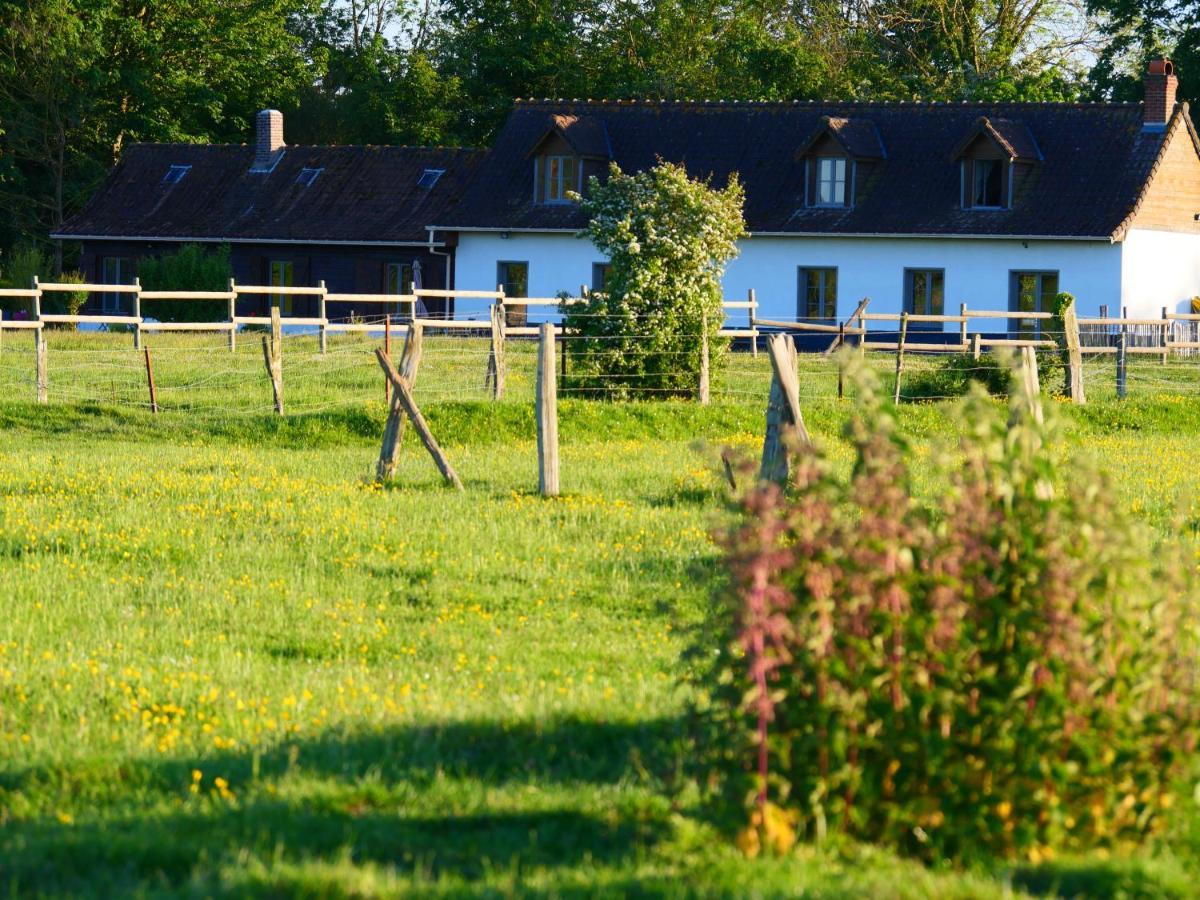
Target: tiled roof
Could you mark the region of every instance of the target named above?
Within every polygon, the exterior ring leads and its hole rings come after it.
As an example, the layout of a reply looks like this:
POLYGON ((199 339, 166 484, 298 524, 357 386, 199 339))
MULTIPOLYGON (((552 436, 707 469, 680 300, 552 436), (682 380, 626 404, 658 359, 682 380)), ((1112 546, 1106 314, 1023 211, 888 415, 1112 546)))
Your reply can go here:
POLYGON ((581 229, 587 224, 577 205, 532 203, 530 150, 558 116, 575 116, 603 123, 616 163, 628 172, 650 167, 660 158, 684 164, 694 177, 711 177, 718 186, 736 171, 746 187, 746 220, 751 232, 824 234, 1111 237, 1132 210, 1163 143, 1164 131, 1143 131, 1142 104, 900 103, 777 103, 606 101, 518 101, 459 205, 430 225, 507 230, 581 229), (821 126, 824 118, 853 122, 856 141, 867 133, 859 123, 870 123, 887 158, 876 164, 870 188, 853 208, 804 208, 803 162, 797 151, 821 126), (1040 160, 1010 210, 963 210, 960 205, 960 171, 952 152, 983 117, 1020 159, 1037 150, 1040 160))
POLYGON ((843 148, 847 155, 855 159, 866 160, 882 159, 886 157, 879 133, 873 122, 868 119, 851 119, 840 117, 824 116, 810 138, 802 146, 800 155, 803 155, 827 133, 843 148))
POLYGON ((482 157, 482 152, 462 149, 358 146, 289 146, 270 173, 251 173, 255 148, 242 145, 138 144, 127 147, 120 161, 82 212, 67 221, 57 232, 64 237, 97 236, 169 239, 206 239, 366 242, 424 242, 429 238, 425 225, 443 216, 455 204, 482 157), (426 169, 445 170, 429 189, 417 184, 426 169), (174 184, 163 179, 171 166, 191 166, 174 184))
POLYGON ((1042 157, 1039 147, 1024 122, 1007 119, 992 119, 982 115, 963 138, 952 155, 952 159, 958 159, 980 135, 987 135, 1010 159, 1031 162, 1040 161, 1042 157))

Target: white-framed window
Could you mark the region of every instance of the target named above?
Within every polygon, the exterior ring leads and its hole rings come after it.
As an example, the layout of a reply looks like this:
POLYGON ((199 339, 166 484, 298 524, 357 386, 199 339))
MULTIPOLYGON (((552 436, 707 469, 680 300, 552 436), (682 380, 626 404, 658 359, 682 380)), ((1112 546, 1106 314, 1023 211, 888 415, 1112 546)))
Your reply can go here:
POLYGON ((846 202, 847 180, 847 159, 838 157, 820 157, 816 159, 815 201, 818 206, 844 206, 846 202))
POLYGON ((566 192, 578 190, 578 166, 576 157, 568 155, 555 155, 542 158, 543 180, 543 200, 548 203, 561 203, 570 202, 566 192))
MULTIPOLYGON (((414 280, 412 262, 399 262, 397 263, 388 263, 386 271, 386 288, 385 293, 396 295, 412 295, 414 280)), ((388 311, 394 314, 400 312, 400 302, 393 304, 388 304, 388 311)))

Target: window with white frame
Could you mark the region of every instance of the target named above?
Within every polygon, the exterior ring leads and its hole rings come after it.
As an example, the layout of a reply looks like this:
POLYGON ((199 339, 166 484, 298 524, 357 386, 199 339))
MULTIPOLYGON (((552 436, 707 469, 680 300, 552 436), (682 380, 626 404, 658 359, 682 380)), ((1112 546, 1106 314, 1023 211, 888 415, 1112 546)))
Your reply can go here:
POLYGON ((543 198, 546 203, 560 203, 571 202, 566 193, 577 190, 578 166, 576 157, 569 155, 553 155, 542 157, 543 183, 543 198))
POLYGON ((839 157, 820 157, 816 159, 815 199, 816 205, 827 206, 844 206, 846 202, 847 180, 847 159, 839 157))

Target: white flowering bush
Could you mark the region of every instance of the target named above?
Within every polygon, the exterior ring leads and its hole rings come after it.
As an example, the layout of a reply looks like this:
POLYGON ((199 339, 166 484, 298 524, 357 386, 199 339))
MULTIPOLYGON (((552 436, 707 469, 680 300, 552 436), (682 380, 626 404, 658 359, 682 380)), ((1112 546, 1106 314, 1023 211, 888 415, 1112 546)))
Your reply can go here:
POLYGON ((744 191, 735 174, 722 190, 688 176, 683 166, 662 162, 651 169, 629 176, 614 164, 606 181, 590 178, 588 197, 580 200, 591 221, 584 235, 611 260, 604 291, 593 292, 584 303, 563 307, 565 324, 581 336, 566 343, 569 355, 566 387, 577 393, 614 398, 663 397, 694 394, 698 383, 704 337, 707 333, 711 371, 716 374, 726 343, 715 338, 723 320, 721 280, 726 264, 738 254, 737 240, 746 234, 743 216, 744 191))

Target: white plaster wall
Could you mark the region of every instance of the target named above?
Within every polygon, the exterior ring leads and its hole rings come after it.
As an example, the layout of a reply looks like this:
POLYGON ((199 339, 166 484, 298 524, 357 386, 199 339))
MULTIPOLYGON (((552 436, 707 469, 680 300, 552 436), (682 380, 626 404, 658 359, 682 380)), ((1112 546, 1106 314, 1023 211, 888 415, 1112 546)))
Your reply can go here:
POLYGON ((1200 295, 1200 235, 1140 229, 1131 229, 1122 245, 1122 292, 1131 317, 1159 317, 1164 306, 1174 312, 1190 312, 1190 298, 1200 295))
MULTIPOLYGON (((1058 270, 1061 289, 1075 294, 1083 315, 1097 315, 1102 304, 1109 304, 1111 315, 1117 315, 1122 283, 1122 247, 1103 241, 1029 241, 990 239, 915 239, 808 237, 755 237, 742 241, 742 254, 729 265, 724 281, 726 298, 741 299, 754 287, 761 318, 796 319, 799 266, 838 268, 838 316, 847 317, 862 297, 871 297, 870 312, 901 312, 904 268, 945 269, 946 314, 956 314, 962 301, 977 309, 1009 309, 1010 271, 1058 270)), ((461 233, 456 262, 456 286, 461 289, 494 289, 498 260, 529 261, 530 294, 550 297, 561 291, 577 292, 581 284, 591 284, 591 265, 604 258, 589 242, 570 235, 513 233, 506 240, 493 233, 461 233)), ((1006 330, 1003 320, 974 320, 971 330, 1006 330)))

